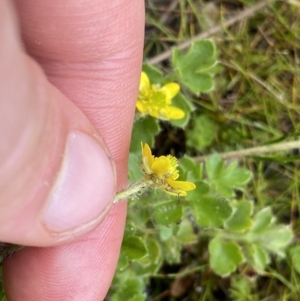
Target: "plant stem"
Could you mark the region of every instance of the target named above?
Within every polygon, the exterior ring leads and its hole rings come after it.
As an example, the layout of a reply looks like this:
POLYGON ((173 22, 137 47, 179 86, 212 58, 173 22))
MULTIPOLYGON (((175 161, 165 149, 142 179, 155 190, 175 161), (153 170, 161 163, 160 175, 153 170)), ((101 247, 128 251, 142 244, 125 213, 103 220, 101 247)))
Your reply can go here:
MULTIPOLYGON (((134 183, 125 189, 121 191, 116 194, 114 199, 114 203, 118 203, 126 199, 134 196, 140 193, 142 193, 153 183, 151 180, 147 179, 142 179, 144 180, 134 183)), ((13 253, 23 248, 23 246, 8 244, 10 243, 4 243, 0 242, 0 265, 1 265, 4 259, 9 256, 13 253)))
POLYGON ((202 265, 191 269, 188 269, 184 271, 176 273, 164 274, 155 274, 150 277, 157 278, 178 278, 185 277, 185 276, 193 274, 199 271, 203 271, 206 267, 206 265, 202 265))
MULTIPOLYGON (((222 159, 236 159, 248 156, 255 155, 260 155, 266 153, 278 151, 286 151, 288 150, 300 148, 300 140, 295 141, 285 142, 280 143, 272 144, 269 145, 256 147, 234 151, 219 153, 222 159)), ((208 159, 210 155, 207 155, 203 156, 193 157, 194 161, 198 163, 203 162, 208 159)))
POLYGON ((134 183, 129 186, 123 190, 115 194, 114 203, 118 203, 126 199, 136 195, 140 193, 143 193, 149 186, 153 184, 153 183, 151 180, 147 179, 143 179, 142 181, 134 183))

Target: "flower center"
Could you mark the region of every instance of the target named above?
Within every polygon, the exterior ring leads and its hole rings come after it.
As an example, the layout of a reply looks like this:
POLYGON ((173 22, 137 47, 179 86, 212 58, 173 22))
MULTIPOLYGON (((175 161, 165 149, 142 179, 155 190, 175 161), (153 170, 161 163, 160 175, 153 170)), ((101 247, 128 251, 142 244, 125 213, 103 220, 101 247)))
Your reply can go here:
POLYGON ((151 97, 149 97, 153 103, 155 105, 159 108, 164 108, 166 106, 167 102, 166 100, 167 100, 166 94, 158 89, 154 84, 152 87, 152 93, 151 97))

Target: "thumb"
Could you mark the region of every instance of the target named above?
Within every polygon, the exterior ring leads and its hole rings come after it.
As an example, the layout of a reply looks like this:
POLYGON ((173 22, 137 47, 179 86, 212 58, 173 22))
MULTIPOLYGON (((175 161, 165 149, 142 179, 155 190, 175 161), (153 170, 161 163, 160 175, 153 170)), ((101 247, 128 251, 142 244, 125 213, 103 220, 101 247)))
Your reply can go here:
POLYGON ((115 192, 115 174, 113 164, 103 141, 97 132, 86 118, 71 102, 49 83, 41 69, 37 64, 24 54, 16 26, 16 20, 8 1, 0 1, 0 135, 1 139, 0 146, 0 241, 18 244, 36 246, 46 246, 68 241, 91 230, 97 226, 109 209, 115 192))

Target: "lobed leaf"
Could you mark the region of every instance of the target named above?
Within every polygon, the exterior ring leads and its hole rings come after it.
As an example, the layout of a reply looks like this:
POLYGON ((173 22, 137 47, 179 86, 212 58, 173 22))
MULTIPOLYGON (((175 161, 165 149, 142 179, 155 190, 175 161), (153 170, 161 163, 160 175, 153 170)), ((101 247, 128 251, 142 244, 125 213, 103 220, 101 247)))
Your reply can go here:
POLYGON ((168 201, 162 202, 154 206, 153 211, 153 217, 156 223, 160 225, 169 225, 177 222, 181 219, 183 214, 183 210, 182 205, 179 204, 177 200, 172 200, 168 201))
POLYGON ((289 255, 292 261, 292 265, 295 270, 300 274, 300 245, 293 245, 289 250, 289 255))
POLYGON ((202 150, 211 145, 215 139, 217 134, 216 133, 218 129, 218 127, 216 123, 210 118, 206 115, 200 115, 195 118, 193 123, 193 127, 191 129, 187 129, 186 133, 187 135, 187 145, 190 147, 195 148, 199 150, 202 150))
POLYGON ((280 256, 285 256, 284 250, 291 242, 293 238, 293 233, 290 227, 288 226, 279 225, 277 226, 273 226, 271 227, 263 233, 262 232, 260 238, 263 242, 264 247, 270 251, 280 256))
POLYGON ((174 237, 173 236, 168 240, 163 242, 162 245, 163 250, 164 258, 169 264, 175 264, 180 262, 181 260, 181 244, 177 243, 174 237))
POLYGON ((161 261, 162 256, 162 252, 160 244, 154 239, 150 237, 146 237, 145 241, 145 245, 147 249, 147 256, 141 258, 139 261, 142 265, 146 265, 157 264, 161 261))
POLYGON ((124 255, 128 257, 128 259, 133 260, 139 259, 147 254, 147 250, 145 245, 141 238, 135 236, 132 236, 125 238, 122 243, 122 251, 124 255))
POLYGON ((253 268, 259 273, 263 273, 265 271, 266 267, 270 262, 270 258, 269 254, 263 247, 258 244, 254 244, 254 243, 248 246, 248 251, 250 258, 250 263, 253 268))
POLYGON ((172 58, 172 63, 175 70, 181 82, 195 93, 199 94, 202 92, 206 92, 210 91, 214 88, 213 77, 212 79, 213 67, 217 64, 216 56, 216 52, 214 44, 211 40, 203 40, 194 42, 186 54, 183 54, 176 48, 173 49, 172 58))
POLYGON ((220 198, 214 197, 208 195, 202 196, 204 197, 199 196, 199 199, 195 200, 191 203, 197 224, 202 227, 218 227, 223 226, 225 220, 229 218, 232 212, 232 208, 226 200, 220 198))
POLYGON ((143 64, 142 69, 147 75, 151 83, 158 84, 162 84, 163 78, 163 73, 157 68, 152 65, 147 64, 143 64))
POLYGON ((132 135, 130 148, 130 152, 140 155, 141 151, 141 142, 146 143, 151 147, 154 143, 154 137, 159 133, 160 129, 159 125, 157 120, 149 116, 146 116, 135 121, 133 125, 132 135))
POLYGON ((253 223, 251 231, 254 232, 258 232, 263 231, 269 227, 269 226, 275 222, 275 219, 273 215, 270 207, 267 207, 263 209, 256 213, 255 217, 254 215, 253 223))
POLYGON ((134 223, 130 222, 127 222, 125 226, 124 237, 125 238, 129 237, 134 235, 136 231, 136 227, 134 223))
POLYGON ((229 241, 225 241, 218 237, 217 237, 210 241, 209 245, 210 261, 210 266, 218 275, 223 276, 227 276, 233 272, 237 267, 240 264, 244 261, 244 257, 239 246, 235 242, 229 241))
POLYGON ((185 220, 182 220, 179 226, 178 232, 176 234, 176 240, 184 244, 188 244, 195 243, 197 240, 197 236, 194 232, 194 230, 191 223, 188 219, 183 219, 185 220))
POLYGON ((196 188, 188 193, 186 199, 190 201, 196 201, 203 197, 205 195, 209 193, 210 192, 210 188, 208 184, 209 183, 207 183, 203 181, 194 181, 196 188))
POLYGON ((144 175, 141 168, 141 157, 134 153, 130 153, 129 156, 128 170, 129 180, 132 182, 140 181, 143 177, 144 175))
POLYGON ((226 221, 226 226, 229 230, 239 232, 243 232, 249 229, 252 225, 252 221, 251 217, 253 209, 253 203, 247 200, 243 200, 239 201, 236 201, 230 204, 234 207, 234 212, 232 216, 226 221))
POLYGON ((178 93, 172 100, 172 106, 179 108, 185 112, 185 116, 183 118, 179 119, 171 119, 170 122, 173 125, 180 128, 185 128, 189 121, 191 116, 191 112, 194 111, 195 108, 189 100, 181 93, 178 93))
POLYGON ((118 261, 117 270, 119 271, 123 271, 128 267, 129 263, 128 257, 122 252, 121 251, 118 261))
POLYGON ((235 161, 230 164, 226 166, 225 163, 218 154, 214 154, 210 156, 206 163, 206 168, 207 174, 212 186, 215 190, 226 198, 234 197, 235 193, 234 194, 234 189, 243 189, 247 183, 251 180, 252 174, 248 169, 238 167, 237 161, 235 161))
POLYGON ((158 225, 159 235, 160 239, 163 241, 167 241, 173 234, 173 230, 172 226, 170 226, 158 225))
POLYGON ((146 296, 144 292, 143 291, 144 289, 143 282, 136 278, 134 279, 127 279, 119 283, 118 288, 118 289, 114 295, 112 296, 111 301, 118 301, 122 300, 131 301, 142 301, 146 300, 146 296))

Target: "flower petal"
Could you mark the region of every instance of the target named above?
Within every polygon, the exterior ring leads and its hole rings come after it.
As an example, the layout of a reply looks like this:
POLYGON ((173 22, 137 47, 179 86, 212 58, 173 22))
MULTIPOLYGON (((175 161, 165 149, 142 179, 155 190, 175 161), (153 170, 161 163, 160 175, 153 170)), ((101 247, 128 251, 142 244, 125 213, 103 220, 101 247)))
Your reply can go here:
POLYGON ((142 72, 141 75, 139 89, 140 90, 142 94, 144 94, 144 90, 145 92, 150 90, 150 82, 148 77, 146 73, 144 72, 142 72))
POLYGON ((173 171, 175 171, 178 166, 178 162, 177 158, 171 155, 169 155, 166 157, 170 160, 170 164, 171 166, 173 171))
POLYGON ((173 180, 173 181, 177 180, 178 176, 179 178, 179 174, 178 170, 175 170, 169 178, 169 180, 173 180))
POLYGON ((158 109, 154 106, 151 107, 149 106, 147 113, 151 116, 157 119, 159 119, 159 114, 158 109))
POLYGON ((137 108, 139 112, 143 113, 147 112, 148 108, 147 107, 143 101, 137 100, 136 104, 136 108, 137 108))
POLYGON ((161 156, 159 157, 154 159, 153 164, 152 162, 151 168, 156 175, 160 178, 162 177, 160 176, 165 176, 171 173, 171 166, 169 158, 165 156, 161 156))
POLYGON ((180 90, 180 86, 176 83, 169 83, 165 85, 159 90, 163 91, 166 94, 167 98, 172 98, 178 94, 180 90))
POLYGON ((179 108, 171 106, 168 106, 160 110, 160 112, 164 117, 168 119, 172 119, 176 120, 177 119, 181 119, 185 116, 185 112, 179 108))
POLYGON ((153 172, 151 166, 153 164, 154 158, 152 154, 151 150, 148 144, 146 142, 143 146, 143 143, 141 143, 142 149, 142 156, 143 156, 142 160, 144 169, 147 174, 152 174, 153 172))
POLYGON ((177 190, 184 191, 188 191, 193 190, 197 187, 196 186, 194 183, 186 181, 174 181, 170 179, 166 179, 167 183, 173 188, 177 190))
POLYGON ((195 189, 197 187, 194 183, 186 181, 175 181, 179 177, 178 164, 177 158, 171 155, 166 156, 154 157, 148 144, 146 142, 145 144, 141 143, 142 152, 142 156, 143 170, 146 176, 148 176, 151 180, 154 186, 163 190, 167 193, 171 195, 178 196, 186 196, 188 191, 195 189))

